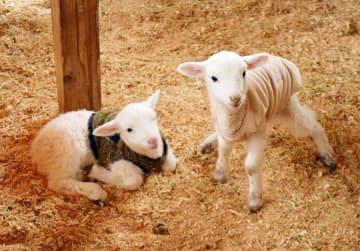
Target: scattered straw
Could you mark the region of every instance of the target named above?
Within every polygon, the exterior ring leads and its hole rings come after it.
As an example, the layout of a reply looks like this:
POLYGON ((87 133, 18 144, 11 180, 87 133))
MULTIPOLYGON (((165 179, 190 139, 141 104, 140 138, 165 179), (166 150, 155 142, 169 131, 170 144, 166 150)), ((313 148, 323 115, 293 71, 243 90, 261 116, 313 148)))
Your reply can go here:
POLYGON ((142 100, 156 89, 161 88, 161 97, 158 109, 160 125, 179 160, 176 174, 163 174, 149 177, 140 191, 128 192, 104 184, 109 196, 109 204, 102 209, 83 197, 59 195, 47 189, 45 180, 32 169, 28 146, 39 128, 57 113, 56 91, 49 0, 0 0, 0 241, 0 250, 280 250, 355 250, 359 247, 360 221, 359 217, 360 141, 360 36, 359 31, 360 5, 358 0, 302 1, 257 1, 253 0, 235 1, 126 1, 100 0, 100 27, 103 107, 117 109, 129 102, 142 100), (208 102, 203 84, 183 77, 175 71, 177 65, 186 60, 201 60, 222 49, 234 50, 244 54, 265 51, 289 58, 299 66, 303 74, 303 88, 299 94, 300 99, 316 109, 319 119, 326 129, 338 156, 338 171, 330 176, 315 158, 315 149, 309 139, 296 139, 277 129, 271 135, 263 169, 264 179, 264 208, 257 214, 251 215, 247 207, 247 177, 242 167, 245 151, 241 144, 237 144, 231 159, 232 173, 228 183, 221 185, 212 184, 211 178, 216 159, 216 153, 204 156, 195 153, 196 146, 212 131, 208 102))

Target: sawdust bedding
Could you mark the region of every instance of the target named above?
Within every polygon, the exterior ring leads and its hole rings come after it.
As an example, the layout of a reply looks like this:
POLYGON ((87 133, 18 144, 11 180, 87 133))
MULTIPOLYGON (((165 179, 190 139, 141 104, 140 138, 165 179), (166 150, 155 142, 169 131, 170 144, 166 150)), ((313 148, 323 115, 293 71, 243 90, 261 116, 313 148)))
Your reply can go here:
POLYGON ((127 192, 108 185, 103 185, 110 196, 108 204, 102 208, 82 197, 57 194, 47 189, 45 180, 35 172, 30 161, 29 144, 40 127, 57 114, 57 106, 50 10, 47 0, 0 0, 0 250, 357 250, 359 246, 360 206, 359 188, 360 116, 360 37, 359 33, 360 3, 354 0, 257 1, 253 0, 231 1, 126 1, 100 0, 100 13, 101 63, 103 108, 118 109, 130 102, 141 100, 157 89, 162 89, 158 110, 160 126, 179 160, 176 174, 152 175, 138 192, 127 192), (223 49, 232 50, 245 54, 265 51, 291 59, 300 67, 303 77, 303 87, 299 94, 300 99, 315 109, 337 153, 338 170, 330 176, 321 164, 315 161, 315 149, 309 139, 295 139, 279 129, 272 132, 263 169, 264 179, 264 207, 258 214, 250 214, 247 207, 247 176, 241 165, 246 153, 243 144, 237 144, 231 160, 232 176, 226 184, 216 185, 210 181, 217 154, 199 155, 195 152, 196 147, 212 130, 206 93, 201 82, 187 79, 175 72, 176 66, 183 61, 204 59, 213 53, 223 49))

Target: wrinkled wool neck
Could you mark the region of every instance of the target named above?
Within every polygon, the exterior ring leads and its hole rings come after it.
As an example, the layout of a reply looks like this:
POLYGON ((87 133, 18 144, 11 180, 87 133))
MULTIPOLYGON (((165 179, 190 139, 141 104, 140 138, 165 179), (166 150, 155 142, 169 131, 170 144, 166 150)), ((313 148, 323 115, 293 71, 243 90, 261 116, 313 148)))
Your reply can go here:
POLYGON ((233 110, 230 109, 216 100, 213 96, 210 99, 213 120, 217 131, 218 131, 223 138, 229 141, 234 141, 239 139, 242 135, 242 129, 245 121, 247 110, 247 102, 244 103, 239 109, 233 110))

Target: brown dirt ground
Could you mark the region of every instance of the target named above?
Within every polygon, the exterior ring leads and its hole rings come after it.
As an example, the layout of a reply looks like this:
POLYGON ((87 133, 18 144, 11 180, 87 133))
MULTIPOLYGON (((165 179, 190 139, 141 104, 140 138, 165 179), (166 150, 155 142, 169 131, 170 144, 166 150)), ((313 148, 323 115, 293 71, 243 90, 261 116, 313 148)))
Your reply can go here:
POLYGON ((45 180, 34 171, 29 157, 29 145, 38 128, 57 114, 57 106, 50 12, 47 0, 0 0, 0 229, 0 250, 359 250, 360 241, 360 163, 360 2, 356 0, 314 0, 282 1, 278 0, 196 1, 185 0, 131 1, 100 0, 101 60, 103 107, 118 109, 127 103, 141 100, 160 87, 162 93, 158 109, 160 125, 179 160, 176 174, 163 174, 151 176, 139 191, 129 192, 104 185, 110 197, 108 206, 102 208, 82 197, 59 195, 47 189, 45 180), (231 159, 232 171, 231 177, 225 185, 213 185, 211 178, 216 158, 216 153, 205 156, 196 155, 195 148, 212 130, 206 94, 202 82, 184 78, 175 71, 177 64, 189 60, 202 60, 222 49, 233 50, 243 54, 265 51, 288 58, 298 65, 303 75, 303 88, 299 94, 300 99, 315 109, 337 153, 338 170, 330 176, 322 165, 315 161, 315 148, 309 139, 295 139, 286 132, 276 130, 272 132, 263 169, 264 177, 264 207, 258 214, 250 214, 247 207, 247 177, 242 165, 246 151, 241 143, 237 145, 231 159), (153 227, 161 223, 166 225, 170 235, 153 234, 153 227))

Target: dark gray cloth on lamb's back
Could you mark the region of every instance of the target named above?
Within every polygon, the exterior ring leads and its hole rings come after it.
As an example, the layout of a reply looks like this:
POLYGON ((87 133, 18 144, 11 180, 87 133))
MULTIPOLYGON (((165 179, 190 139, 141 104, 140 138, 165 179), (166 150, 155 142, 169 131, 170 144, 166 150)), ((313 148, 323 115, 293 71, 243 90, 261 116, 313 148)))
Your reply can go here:
MULTIPOLYGON (((119 134, 116 134, 109 137, 99 137, 95 136, 89 131, 90 144, 97 163, 99 165, 106 168, 115 161, 123 159, 131 162, 136 165, 145 173, 156 172, 160 171, 165 161, 167 153, 167 145, 164 138, 162 137, 164 147, 162 156, 160 158, 154 159, 148 157, 135 152, 126 145, 119 134)), ((92 124, 88 126, 94 129, 114 119, 117 113, 112 111, 106 110, 102 110, 95 113, 92 123, 92 124)), ((91 123, 90 119, 88 123, 91 123)))

